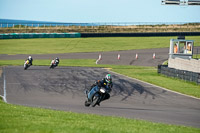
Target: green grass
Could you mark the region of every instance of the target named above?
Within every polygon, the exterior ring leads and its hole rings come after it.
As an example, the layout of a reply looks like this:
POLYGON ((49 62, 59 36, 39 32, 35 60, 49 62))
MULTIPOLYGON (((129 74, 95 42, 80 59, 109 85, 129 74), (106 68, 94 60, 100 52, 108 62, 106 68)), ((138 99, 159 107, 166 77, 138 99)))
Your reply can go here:
POLYGON ((195 54, 194 53, 193 58, 198 59, 200 59, 200 54, 195 54))
POLYGON ((189 95, 200 98, 200 86, 195 83, 190 82, 182 80, 175 78, 171 78, 161 75, 157 73, 157 69, 152 67, 140 67, 134 66, 131 68, 126 69, 122 68, 113 69, 111 70, 116 72, 127 76, 130 77, 142 80, 142 81, 146 81, 146 82, 160 86, 168 89, 171 90, 182 93, 183 94, 189 95))
POLYGON ((199 133, 200 129, 196 128, 172 125, 157 123, 148 122, 148 121, 128 119, 117 117, 105 116, 84 114, 69 112, 59 111, 55 111, 46 109, 27 107, 16 105, 6 104, 0 100, 0 133, 20 133, 35 132, 39 133, 56 132, 63 133, 61 132, 72 133, 199 133))
MULTIPOLYGON (((176 91, 184 94, 189 95, 200 98, 200 85, 198 85, 195 83, 193 83, 174 78, 170 78, 165 76, 163 76, 157 73, 157 68, 153 67, 132 66, 114 65, 102 65, 100 64, 96 65, 94 59, 62 59, 64 60, 60 60, 60 62, 59 66, 73 66, 92 67, 96 67, 113 68, 110 70, 130 77, 139 79, 147 82, 150 83, 166 88, 170 90, 176 91)), ((0 60, 0 66, 7 65, 19 65, 23 66, 23 64, 24 60, 0 60)), ((36 65, 50 65, 50 60, 34 60, 33 64, 36 65)))
MULTIPOLYGON (((137 49, 141 49, 160 48, 169 47, 169 43, 171 38, 178 38, 176 37, 109 37, 105 38, 64 38, 34 39, 14 39, 0 40, 0 54, 44 54, 63 53, 84 52, 89 52, 106 51, 127 50, 137 49)), ((195 46, 200 46, 200 36, 188 36, 190 37, 186 37, 186 39, 193 40, 195 40, 195 46)))
MULTIPOLYGON (((112 132, 121 133, 135 132, 138 133, 171 133, 169 132, 178 133, 199 133, 200 129, 189 127, 171 125, 148 122, 148 121, 128 119, 116 117, 85 114, 79 114, 70 112, 47 110, 48 109, 33 108, 14 105, 3 103, 0 99, 0 132, 36 132, 40 133, 49 132, 85 133, 114 133, 112 132)), ((0 54, 38 54, 59 53, 82 52, 108 51, 138 49, 169 47, 169 39, 177 37, 143 37, 139 38, 135 37, 129 37, 125 38, 87 38, 45 39, 22 39, 4 40, 0 40, 0 54)), ((176 91, 189 95, 195 96, 200 98, 200 86, 195 84, 176 79, 170 78, 157 74, 157 69, 153 67, 124 66, 112 65, 96 65, 95 60, 89 59, 65 59, 60 62, 59 66, 73 66, 106 67, 111 68, 112 71, 119 73, 151 83, 176 91)), ((24 60, 0 60, 0 66, 9 65, 20 65, 23 67, 24 60)), ((50 60, 34 60, 33 65, 50 65, 50 60)), ((195 45, 200 47, 200 37, 186 37, 186 39, 195 40, 195 45)))

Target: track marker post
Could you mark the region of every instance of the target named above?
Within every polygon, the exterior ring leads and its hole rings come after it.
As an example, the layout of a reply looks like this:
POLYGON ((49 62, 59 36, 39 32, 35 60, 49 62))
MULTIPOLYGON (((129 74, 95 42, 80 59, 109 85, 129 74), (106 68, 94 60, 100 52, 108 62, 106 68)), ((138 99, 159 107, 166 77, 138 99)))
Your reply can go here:
POLYGON ((154 52, 153 54, 153 59, 157 58, 156 57, 156 54, 154 52))
POLYGON ((96 60, 96 64, 98 64, 99 61, 103 59, 102 58, 101 54, 99 54, 99 58, 96 60))
POLYGON ((99 55, 99 59, 97 60, 102 60, 102 57, 100 53, 99 55))
POLYGON ((136 53, 135 59, 138 59, 138 54, 136 53))
POLYGON ((119 53, 117 59, 120 60, 120 55, 119 53))

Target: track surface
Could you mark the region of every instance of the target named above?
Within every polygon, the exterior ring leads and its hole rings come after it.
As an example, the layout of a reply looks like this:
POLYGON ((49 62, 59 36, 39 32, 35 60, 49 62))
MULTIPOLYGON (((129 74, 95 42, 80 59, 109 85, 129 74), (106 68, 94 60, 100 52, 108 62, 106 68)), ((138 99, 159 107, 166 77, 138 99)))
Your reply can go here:
MULTIPOLYGON (((132 50, 122 51, 104 52, 84 53, 75 53, 55 54, 46 54, 40 55, 34 54, 36 55, 30 55, 34 58, 32 59, 47 59, 51 60, 57 57, 59 57, 61 60, 62 62, 62 59, 97 59, 99 58, 99 54, 101 54, 102 58, 103 59, 99 61, 99 64, 108 64, 123 65, 127 65, 146 66, 155 66, 155 67, 159 64, 161 64, 168 59, 169 48, 158 48, 154 49, 150 49, 132 50), (156 57, 157 58, 153 59, 153 55, 155 52, 156 57), (117 59, 119 53, 120 55, 120 60, 117 59), (134 58, 136 57, 136 54, 138 54, 138 59, 134 58)), ((26 59, 29 55, 22 54, 18 55, 5 55, 0 54, 0 60, 7 60, 26 59)), ((199 47, 194 47, 194 54, 198 53, 199 55, 200 51, 200 47, 198 46, 199 47)))
MULTIPOLYGON (((114 84, 110 99, 101 103, 101 107, 85 107, 84 105, 85 97, 84 90, 89 87, 96 80, 100 79, 104 75, 108 73, 108 70, 97 68, 69 67, 59 67, 52 70, 44 66, 33 66, 29 69, 25 71, 22 66, 14 67, 9 65, 9 67, 2 68, 6 78, 6 98, 8 103, 17 104, 28 106, 38 107, 69 111, 84 113, 90 113, 104 115, 118 116, 137 119, 142 119, 157 122, 180 125, 191 126, 200 128, 200 100, 177 94, 151 85, 110 72, 113 76, 113 80, 114 84)), ((3 76, 1 78, 0 93, 2 96, 3 80, 3 76)))
MULTIPOLYGON (((62 59, 97 59, 99 58, 99 54, 101 54, 103 60, 99 61, 99 64, 108 64, 127 65, 147 66, 156 66, 159 64, 161 64, 168 59, 168 48, 161 48, 159 49, 150 49, 134 50, 122 51, 106 52, 86 53, 71 53, 61 54, 57 54, 35 55, 31 55, 33 58, 34 59, 47 59, 51 60, 57 57, 59 57, 61 60, 62 62, 62 59), (153 53, 157 54, 156 55, 156 59, 153 59, 153 53), (117 59, 119 53, 121 57, 120 60, 117 59), (137 53, 138 55, 138 59, 135 59, 136 55, 137 53)), ((0 59, 3 60, 11 60, 22 59, 26 59, 29 55, 26 55, 22 54, 20 55, 0 55, 0 59)))

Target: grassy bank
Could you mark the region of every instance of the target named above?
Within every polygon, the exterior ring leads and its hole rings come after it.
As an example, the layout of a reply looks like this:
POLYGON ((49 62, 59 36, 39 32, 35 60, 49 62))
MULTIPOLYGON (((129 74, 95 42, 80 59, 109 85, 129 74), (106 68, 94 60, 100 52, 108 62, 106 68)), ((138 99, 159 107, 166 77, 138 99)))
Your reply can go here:
POLYGON ((141 133, 179 133, 177 132, 184 133, 196 133, 200 132, 200 129, 188 127, 171 125, 163 124, 148 122, 148 121, 128 119, 116 117, 84 114, 79 114, 70 112, 58 111, 49 110, 45 109, 37 108, 26 107, 8 104, 4 103, 0 99, 0 133, 9 133, 13 132, 18 133, 35 132, 40 133, 55 132, 78 133, 134 133, 132 132, 141 133))
MULTIPOLYGON (((0 54, 48 54, 63 53, 84 52, 90 52, 107 51, 128 50, 137 49, 141 49, 160 48, 169 47, 169 43, 171 38, 178 38, 176 37, 110 37, 106 38, 60 38, 38 39, 16 39, 0 40, 0 54)), ((191 40, 195 40, 195 46, 200 46, 200 37, 198 36, 189 36, 185 38, 191 40)))
MULTIPOLYGON (((157 73, 157 68, 151 67, 133 66, 113 65, 102 65, 98 64, 98 65, 95 64, 95 60, 91 59, 64 59, 60 62, 59 66, 73 66, 92 67, 96 67, 113 68, 110 70, 124 75, 125 75, 129 77, 136 78, 162 87, 185 94, 193 96, 200 98, 200 86, 195 83, 193 83, 177 79, 173 78, 168 78, 170 77, 163 76, 157 73)), ((0 66, 5 65, 21 65, 23 70, 23 64, 24 60, 0 60, 0 66)), ((49 66, 50 62, 50 60, 34 60, 33 64, 36 65, 45 65, 49 66)))

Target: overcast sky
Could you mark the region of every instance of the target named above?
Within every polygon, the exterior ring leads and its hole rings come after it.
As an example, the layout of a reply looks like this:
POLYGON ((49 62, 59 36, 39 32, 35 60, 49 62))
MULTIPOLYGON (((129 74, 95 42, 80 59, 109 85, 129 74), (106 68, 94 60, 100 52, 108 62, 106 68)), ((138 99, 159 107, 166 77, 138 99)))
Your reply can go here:
POLYGON ((63 22, 75 22, 79 23, 88 22, 200 22, 200 6, 190 6, 186 7, 180 6, 173 6, 161 5, 161 0, 0 0, 0 19, 7 19, 30 20, 44 21, 63 22))

